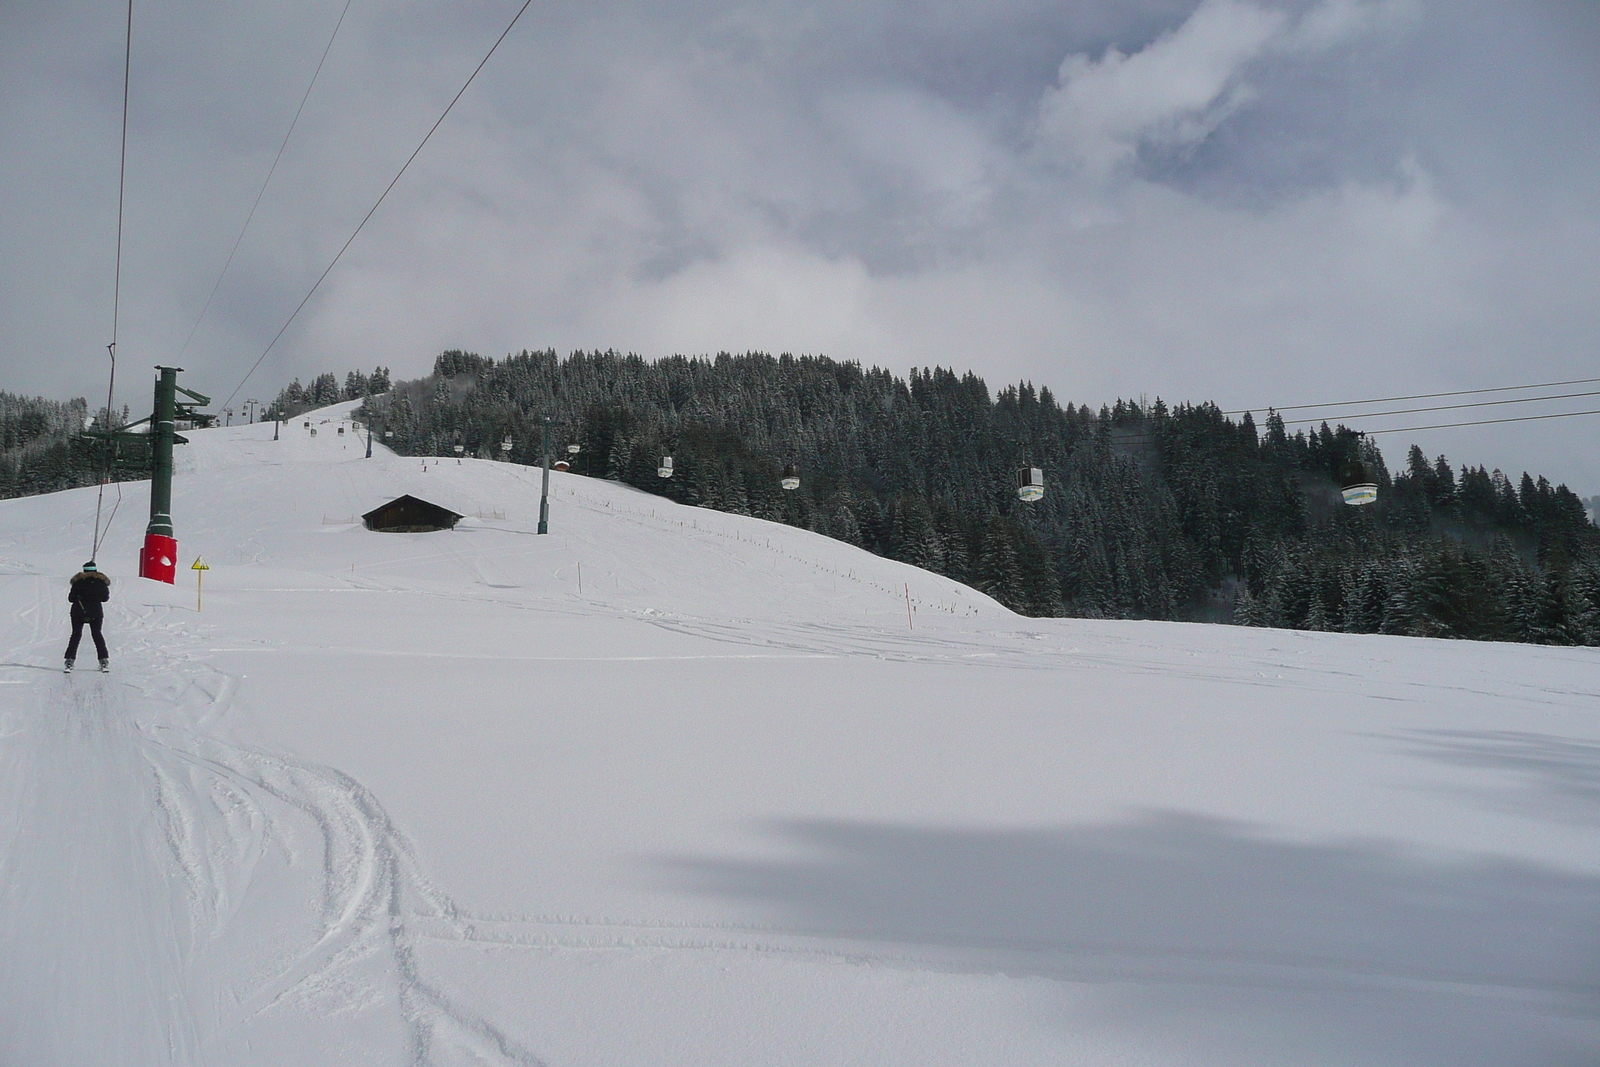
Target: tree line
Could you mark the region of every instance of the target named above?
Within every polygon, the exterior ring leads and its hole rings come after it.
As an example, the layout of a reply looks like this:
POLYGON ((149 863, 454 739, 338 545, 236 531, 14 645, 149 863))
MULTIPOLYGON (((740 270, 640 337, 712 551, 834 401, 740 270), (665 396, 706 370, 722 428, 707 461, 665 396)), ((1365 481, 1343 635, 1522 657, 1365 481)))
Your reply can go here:
MULTIPOLYGON (((87 402, 82 397, 63 402, 0 391, 0 499, 39 494, 96 484, 104 466, 97 453, 85 446, 78 436, 85 428, 118 427, 128 422, 128 408, 109 413, 102 407, 91 419, 87 402)), ((148 476, 148 471, 119 469, 112 475, 119 480, 148 476)))
MULTIPOLYGON (((1024 382, 994 392, 975 374, 932 367, 906 376, 825 358, 752 354, 652 360, 611 352, 523 352, 497 360, 453 349, 440 355, 427 378, 395 383, 385 367, 291 382, 266 411, 282 419, 341 400, 366 399, 362 414, 380 423, 392 448, 405 455, 449 455, 458 443, 471 455, 537 464, 546 414, 556 451, 577 443, 576 473, 617 480, 682 503, 788 522, 966 582, 1025 614, 1234 622, 1247 625, 1572 644, 1600 644, 1600 534, 1577 495, 1542 478, 1452 464, 1412 446, 1393 474, 1375 443, 1342 426, 1289 433, 1281 416, 1229 418, 1212 405, 1118 402, 1091 410, 1024 382), (1339 503, 1338 473, 1357 456, 1370 464, 1381 487, 1377 505, 1355 509, 1339 503), (1045 469, 1047 495, 1032 505, 1016 499, 1013 478, 1024 465, 1045 469), (798 491, 781 490, 778 479, 788 463, 802 475, 798 491), (675 458, 672 479, 655 473, 666 455, 675 458)), ((104 465, 74 438, 85 425, 122 425, 128 411, 89 415, 85 400, 59 402, 0 393, 0 497, 93 485, 104 465)))
POLYGON ((471 455, 536 464, 547 414, 556 449, 578 444, 575 472, 618 481, 684 503, 790 523, 968 582, 1027 615, 1220 621, 1310 629, 1580 644, 1600 643, 1600 535, 1577 495, 1544 479, 1429 460, 1415 445, 1393 475, 1375 443, 1342 426, 1288 433, 1281 416, 1229 418, 1212 405, 1117 402, 1094 411, 1024 382, 993 393, 980 377, 942 368, 915 370, 906 378, 851 362, 758 353, 649 361, 613 352, 523 352, 497 360, 453 349, 439 356, 429 377, 400 383, 364 406, 402 455, 449 455, 458 443, 471 455), (1339 502, 1338 472, 1355 456, 1371 464, 1381 485, 1378 505, 1354 509, 1339 502), (1047 495, 1032 505, 1016 499, 1013 475, 1030 464, 1046 470, 1047 495), (802 475, 799 490, 782 491, 778 478, 789 463, 802 475), (673 456, 674 477, 657 477, 660 459, 673 456))
POLYGON ((362 399, 369 396, 388 392, 391 387, 390 373, 387 367, 379 366, 369 374, 357 370, 347 371, 341 387, 339 378, 332 372, 323 373, 314 378, 309 385, 302 385, 298 378, 294 379, 262 413, 263 421, 289 419, 306 411, 345 401, 362 399))
MULTIPOLYGON (((126 404, 118 411, 97 410, 91 417, 88 403, 82 398, 59 401, 0 392, 0 498, 13 498, 97 484, 102 477, 120 481, 150 477, 149 451, 136 439, 119 443, 115 463, 109 465, 104 449, 79 437, 85 429, 116 429, 130 422, 130 409, 126 404)), ((319 374, 305 387, 296 378, 262 414, 262 419, 289 418, 306 410, 389 391, 391 384, 389 369, 379 366, 370 373, 348 371, 342 381, 332 373, 319 374)))
MULTIPOLYGON (((149 451, 137 439, 119 443, 115 464, 108 465, 104 448, 80 438, 85 429, 121 428, 131 420, 129 405, 109 413, 102 407, 90 416, 88 403, 82 398, 59 401, 0 392, 0 498, 13 498, 97 484, 102 477, 120 481, 150 477, 149 451)), ((348 371, 342 381, 332 373, 319 374, 305 387, 296 378, 261 415, 263 420, 291 417, 309 409, 389 391, 391 384, 389 369, 379 366, 370 373, 348 371)))

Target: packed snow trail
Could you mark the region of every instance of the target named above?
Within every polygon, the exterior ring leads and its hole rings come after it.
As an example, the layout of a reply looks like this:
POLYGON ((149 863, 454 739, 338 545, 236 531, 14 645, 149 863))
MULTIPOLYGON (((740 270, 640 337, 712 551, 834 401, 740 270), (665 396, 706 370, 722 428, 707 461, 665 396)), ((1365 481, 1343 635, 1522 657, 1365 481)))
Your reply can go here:
MULTIPOLYGON (((421 876, 408 845, 367 790, 333 769, 228 743, 205 730, 226 716, 234 681, 155 647, 171 635, 162 610, 136 612, 117 605, 120 646, 136 652, 115 676, 6 664, 15 673, 0 730, 0 1063, 166 1065, 325 1062, 333 1049, 357 1062, 535 1064, 542 1061, 419 975, 407 923, 419 915, 449 930, 455 905, 421 876), (162 666, 154 680, 137 664, 140 649, 162 666)), ((46 658, 59 642, 45 638, 24 651, 25 658, 46 658)), ((22 613, 48 619, 56 613, 51 595, 22 613)))
POLYGON ((539 472, 500 463, 362 456, 333 409, 288 426, 199 431, 179 459, 180 547, 211 562, 203 613, 192 590, 127 578, 139 524, 116 528, 101 559, 116 581, 107 614, 115 673, 60 675, 66 585, 94 498, 79 491, 0 504, 0 1064, 661 1065, 1167 1065, 1187 1067, 1592 1065, 1600 1053, 1600 655, 1593 651, 1161 624, 1019 619, 970 588, 796 529, 669 504, 614 483, 554 477, 551 537, 534 537, 539 472), (354 516, 409 491, 467 515, 450 534, 371 535, 354 516))
POLYGON ((0 945, 0 998, 6 1017, 0 1036, 0 1062, 8 1064, 122 1063, 187 1065, 200 1063, 195 1016, 187 985, 184 946, 190 936, 185 886, 164 844, 158 793, 143 739, 131 725, 116 682, 97 674, 45 677, 28 687, 22 707, 5 717, 6 744, 0 750, 0 945))

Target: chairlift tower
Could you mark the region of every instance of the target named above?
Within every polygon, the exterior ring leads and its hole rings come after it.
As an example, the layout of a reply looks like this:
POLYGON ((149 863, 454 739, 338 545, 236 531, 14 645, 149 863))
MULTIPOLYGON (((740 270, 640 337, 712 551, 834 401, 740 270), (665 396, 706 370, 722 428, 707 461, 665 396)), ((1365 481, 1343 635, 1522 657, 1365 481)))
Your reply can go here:
POLYGON ((548 534, 549 496, 549 486, 551 467, 551 459, 549 441, 550 416, 545 414, 542 418, 542 430, 541 449, 543 470, 539 517, 537 533, 541 535, 548 534))
POLYGON ((140 559, 140 576, 175 585, 177 543, 171 517, 171 500, 174 444, 189 442, 174 431, 178 415, 192 419, 196 408, 209 404, 210 398, 177 385, 177 376, 183 368, 158 366, 150 433, 152 462, 150 518, 140 559), (177 393, 183 393, 190 400, 178 401, 177 393))
POLYGON ((147 446, 151 472, 150 515, 145 541, 140 553, 139 576, 175 585, 177 549, 171 515, 173 445, 189 442, 175 432, 178 418, 202 423, 212 417, 196 415, 196 409, 211 403, 210 398, 177 385, 177 376, 183 368, 159 366, 154 391, 154 409, 152 415, 113 430, 108 428, 83 434, 84 439, 104 450, 106 478, 116 469, 136 465, 136 461, 123 453, 124 446, 132 446, 141 451, 147 446), (136 431, 135 427, 146 425, 148 429, 136 431), (189 399, 180 401, 179 392, 189 399))

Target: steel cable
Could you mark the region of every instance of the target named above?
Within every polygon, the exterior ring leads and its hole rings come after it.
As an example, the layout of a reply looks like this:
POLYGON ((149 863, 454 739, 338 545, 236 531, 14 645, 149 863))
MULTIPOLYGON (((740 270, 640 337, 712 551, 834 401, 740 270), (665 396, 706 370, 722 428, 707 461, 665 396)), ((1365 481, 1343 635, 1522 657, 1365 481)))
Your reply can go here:
MULTIPOLYGON (((123 238, 129 94, 131 71, 131 36, 133 13, 133 0, 128 0, 125 40, 124 89, 122 115, 119 169, 119 186, 114 281, 112 338, 107 347, 110 365, 107 399, 102 430, 109 433, 113 419, 116 354, 120 308, 120 270, 123 238)), ((114 453, 113 441, 109 437, 105 443, 106 468, 102 472, 97 495, 95 522, 90 558, 96 559, 102 538, 101 517, 105 485, 111 474, 111 458, 114 453)), ((117 498, 120 505, 120 485, 117 498)), ((105 527, 109 531, 109 519, 105 527)))
POLYGON ((532 0, 525 1, 446 107, 354 230, 296 307, 222 405, 226 408, 295 320, 328 275, 333 269, 427 143, 531 4, 532 0))

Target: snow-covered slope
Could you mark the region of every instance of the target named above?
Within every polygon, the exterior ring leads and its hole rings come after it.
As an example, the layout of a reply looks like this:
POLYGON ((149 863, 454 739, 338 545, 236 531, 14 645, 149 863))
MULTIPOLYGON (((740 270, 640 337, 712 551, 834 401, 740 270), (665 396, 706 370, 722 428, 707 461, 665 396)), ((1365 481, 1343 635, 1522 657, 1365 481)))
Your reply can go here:
POLYGON ((174 510, 184 566, 176 589, 131 577, 148 507, 144 486, 126 486, 101 563, 116 579, 108 616, 114 673, 61 676, 66 579, 86 557, 96 498, 92 490, 0 503, 0 1063, 9 1064, 762 1064, 1594 1064, 1600 1057, 1600 655, 1593 651, 1163 624, 1023 619, 959 584, 788 527, 676 506, 610 482, 553 475, 550 536, 535 537, 539 472, 492 462, 363 457, 339 408, 292 424, 199 431, 181 451, 174 510), (448 534, 371 534, 354 517, 405 491, 469 515, 448 534), (187 563, 207 559, 203 611, 187 563))

